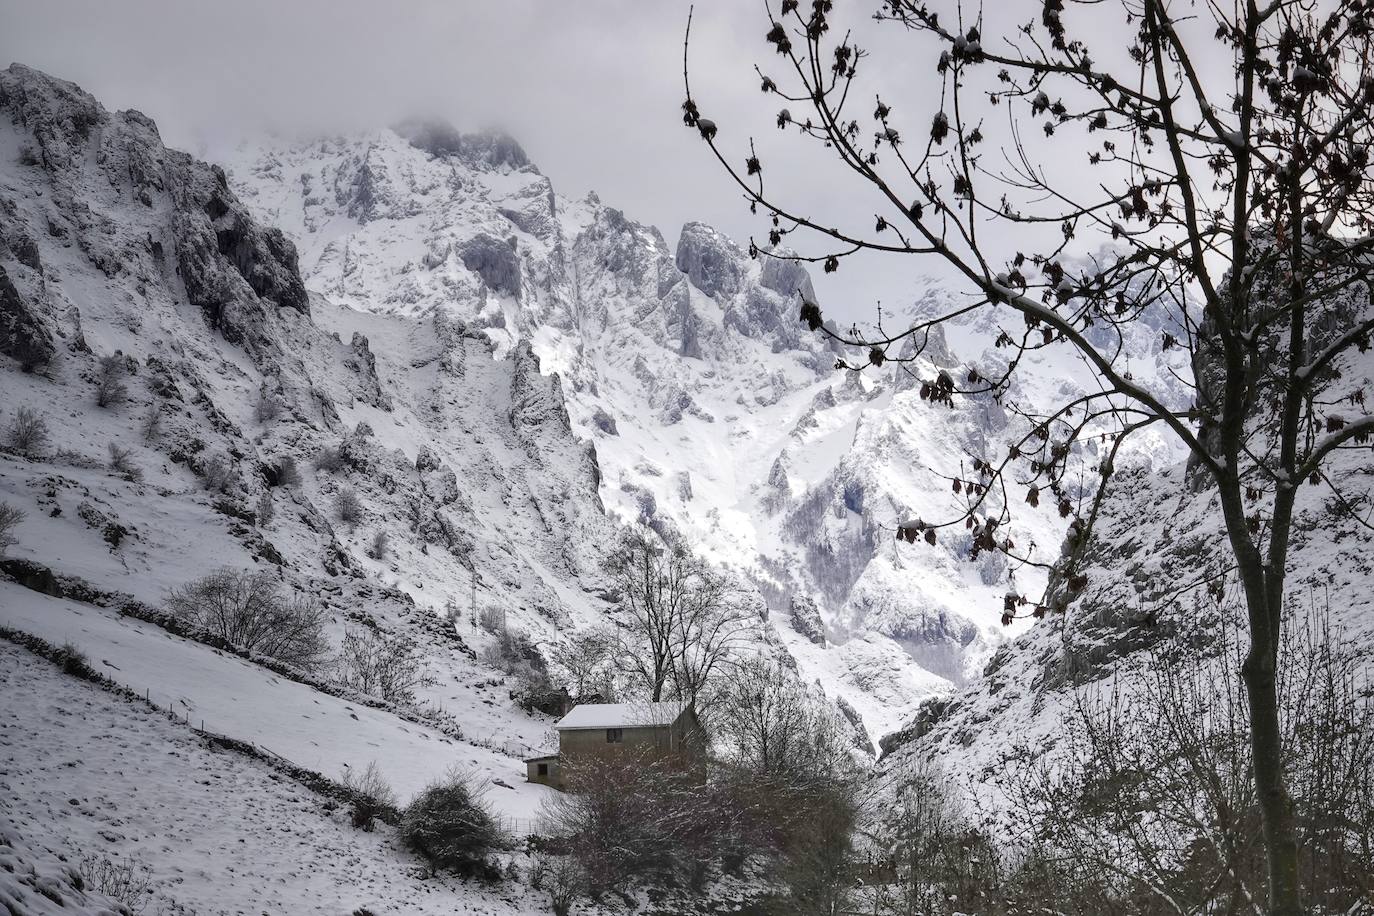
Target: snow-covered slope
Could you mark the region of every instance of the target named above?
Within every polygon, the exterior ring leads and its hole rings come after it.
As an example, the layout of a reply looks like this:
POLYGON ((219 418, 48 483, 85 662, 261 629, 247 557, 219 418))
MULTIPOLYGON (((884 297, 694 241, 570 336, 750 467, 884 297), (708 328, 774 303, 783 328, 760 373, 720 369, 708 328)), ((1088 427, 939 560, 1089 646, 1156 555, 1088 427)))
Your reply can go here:
MULTIPOLYGON (((1053 614, 995 652, 977 681, 949 696, 930 701, 904 728, 888 737, 872 783, 878 810, 929 763, 995 807, 1026 761, 1044 754, 1052 761, 1066 740, 1066 724, 1081 702, 1086 708, 1143 683, 1131 675, 1149 669, 1157 655, 1211 659, 1244 643, 1244 598, 1236 578, 1218 497, 1181 462, 1160 466, 1143 462, 1114 474, 1082 568, 1088 584, 1062 615, 1053 614)), ((1306 481, 1298 490, 1286 582, 1286 604, 1292 614, 1290 628, 1316 627, 1317 640, 1332 640, 1363 672, 1359 688, 1366 691, 1374 672, 1374 596, 1374 533, 1366 521, 1373 474, 1369 446, 1354 446, 1334 452, 1323 470, 1330 483, 1306 481), (1366 515, 1364 521, 1352 518, 1341 503, 1344 498, 1366 515)), ((1321 398, 1325 404, 1363 404, 1351 397, 1374 385, 1374 354, 1349 351, 1321 398)), ((1345 293, 1353 307, 1368 310, 1368 297, 1345 293)), ((1353 324, 1365 311, 1345 316, 1353 324)))
POLYGON ((486 914, 500 916, 546 912, 547 900, 518 881, 492 886, 442 876, 428 878, 422 865, 403 849, 390 827, 366 833, 351 827, 345 806, 330 803, 261 762, 209 745, 167 716, 63 674, 57 667, 10 643, 0 642, 0 859, 0 908, 9 903, 13 914, 107 916, 131 912, 172 915, 202 913, 342 914, 362 908, 377 914, 486 914), (82 864, 102 861, 132 865, 135 878, 147 877, 147 892, 129 900, 138 908, 125 911, 78 879, 82 864))
MULTIPOLYGON (((815 298, 801 266, 762 254, 757 259, 700 222, 684 226, 675 251, 660 233, 589 195, 580 201, 561 197, 510 138, 460 134, 445 125, 413 123, 360 136, 247 145, 227 162, 231 184, 261 220, 279 226, 296 242, 307 287, 365 314, 421 319, 448 316, 484 333, 502 354, 529 340, 545 372, 559 373, 574 429, 595 441, 602 476, 600 496, 619 517, 682 530, 711 559, 742 572, 758 586, 802 671, 854 705, 878 734, 900 725, 922 699, 968 680, 1005 636, 998 622, 1003 593, 1035 588, 996 562, 967 565, 968 540, 952 537, 934 548, 895 542, 895 523, 910 516, 940 517, 954 509, 948 481, 969 458, 1008 435, 1008 416, 993 402, 934 408, 920 399, 912 374, 900 368, 861 375, 834 371, 836 353, 797 319, 800 297, 815 298)), ((1057 553, 1061 523, 1048 511, 1022 521, 1018 535, 1044 557, 1057 553)), ((913 372, 925 379, 961 363, 938 338, 913 372)), ((1044 385, 1076 385, 1071 373, 1054 371, 1044 385)), ((942 294, 929 290, 913 309, 929 308, 942 294)))
MULTIPOLYGON (((505 622, 544 642, 573 627, 605 619, 597 551, 615 532, 599 501, 596 455, 571 432, 558 380, 543 374, 529 348, 513 347, 499 359, 486 339, 444 316, 420 319, 360 314, 306 294, 291 241, 254 220, 229 189, 220 170, 163 147, 152 122, 137 112, 109 113, 76 86, 17 65, 0 72, 0 395, 0 500, 26 513, 7 555, 86 580, 95 590, 159 604, 167 591, 223 566, 269 570, 288 589, 318 597, 328 612, 331 641, 348 631, 379 630, 412 642, 429 677, 414 698, 421 719, 454 723, 460 746, 399 761, 391 777, 411 791, 453 762, 470 761, 496 779, 519 780, 521 755, 546 744, 549 719, 520 710, 501 674, 477 659, 495 638, 475 625, 469 607, 503 610, 505 622), (49 441, 24 451, 7 434, 22 407, 46 423, 49 441), (344 489, 359 494, 362 518, 345 524, 335 506, 344 489), (99 378, 113 367, 116 383, 98 405, 99 378), (367 553, 379 532, 391 536, 385 555, 367 553), (454 621, 440 615, 450 601, 463 611, 454 621), (299 482, 283 472, 289 458, 299 466, 299 482), (111 445, 128 452, 112 467, 111 445)), ((132 649, 135 632, 97 610, 6 584, 2 604, 16 625, 74 642, 130 671, 130 684, 186 705, 220 709, 236 737, 283 745, 289 717, 331 700, 270 698, 276 674, 247 664, 217 681, 195 676, 214 667, 207 650, 152 634, 146 655, 132 649), (248 733, 277 721, 278 738, 248 733)), ((319 736, 277 751, 337 778, 339 767, 376 756, 366 740, 330 751, 319 736)), ((424 742, 411 719, 369 709, 380 745, 405 732, 424 742)), ((527 817, 533 804, 511 801, 503 813, 527 817)))

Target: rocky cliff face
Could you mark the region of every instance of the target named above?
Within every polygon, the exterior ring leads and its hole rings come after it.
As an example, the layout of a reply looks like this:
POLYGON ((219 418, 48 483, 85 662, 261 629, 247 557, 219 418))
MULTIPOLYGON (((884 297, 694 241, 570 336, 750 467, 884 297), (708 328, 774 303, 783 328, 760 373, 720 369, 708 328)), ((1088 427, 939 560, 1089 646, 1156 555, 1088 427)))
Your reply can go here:
MULTIPOLYGON (((109 113, 79 87, 16 64, 0 76, 0 429, 24 406, 47 421, 51 440, 29 455, 0 447, 0 497, 28 512, 22 543, 34 558, 150 601, 221 564, 265 566, 326 599, 340 626, 363 615, 383 626, 417 634, 447 659, 454 647, 435 636, 439 611, 451 598, 497 608, 538 639, 603 617, 597 549, 614 535, 601 503, 596 452, 573 431, 560 380, 544 373, 530 347, 502 346, 447 312, 359 313, 307 292, 294 243, 243 205, 221 169, 164 147, 153 122, 135 111, 109 113), (363 518, 346 523, 334 508, 343 490, 359 494, 363 518), (116 529, 124 533, 86 555, 79 545, 116 529), (109 468, 112 446, 127 450, 125 470, 109 468), (96 390, 108 376, 114 393, 99 407, 96 390), (385 552, 374 550, 379 534, 390 539, 385 552)), ((358 163, 328 198, 360 224, 389 218, 388 175, 380 163, 358 163)), ((476 289, 509 291, 524 275, 509 264, 505 237, 449 253, 476 289)), ((460 148, 473 161, 505 169, 519 163, 518 147, 492 141, 460 148)), ((444 137, 416 139, 443 149, 444 137)))

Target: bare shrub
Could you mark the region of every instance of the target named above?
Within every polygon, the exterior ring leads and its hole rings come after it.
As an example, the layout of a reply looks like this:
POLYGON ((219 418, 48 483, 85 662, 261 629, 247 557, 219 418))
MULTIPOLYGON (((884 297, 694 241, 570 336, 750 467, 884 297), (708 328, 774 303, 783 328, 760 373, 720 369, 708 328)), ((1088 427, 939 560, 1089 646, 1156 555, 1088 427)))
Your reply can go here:
POLYGON ((351 489, 341 489, 335 499, 335 510, 339 520, 351 527, 356 525, 362 520, 364 512, 362 502, 355 491, 351 489))
POLYGON ((360 772, 352 768, 345 768, 340 783, 353 794, 352 811, 352 826, 365 831, 371 831, 378 817, 397 808, 397 798, 395 792, 383 777, 375 761, 360 772))
POLYGON ((110 354, 101 357, 98 363, 96 381, 96 404, 103 409, 120 405, 128 400, 129 393, 125 380, 129 373, 127 362, 123 356, 118 354, 110 354))
POLYGON ((200 473, 206 489, 214 493, 222 493, 227 491, 235 481, 236 473, 228 457, 222 454, 217 453, 211 455, 203 461, 200 467, 200 473))
POLYGON ((270 571, 253 572, 225 567, 169 593, 167 603, 169 610, 178 617, 207 629, 218 637, 243 650, 263 655, 309 670, 318 666, 328 648, 324 633, 325 612, 313 598, 286 594, 281 581, 270 571))
POLYGON ((821 697, 813 696, 787 671, 760 658, 734 668, 724 682, 710 718, 723 755, 713 781, 721 809, 736 813, 731 829, 719 839, 722 855, 737 862, 751 855, 764 856, 774 877, 788 887, 787 910, 800 913, 831 913, 846 908, 852 881, 852 835, 858 819, 857 777, 839 713, 821 697))
POLYGON ((341 450, 338 446, 326 446, 315 456, 314 463, 315 468, 332 474, 344 469, 345 465, 341 450))
POLYGON ((27 513, 7 503, 0 503, 0 556, 4 555, 8 548, 18 543, 18 539, 14 532, 15 528, 25 519, 27 513))
POLYGON ((145 912, 152 896, 152 869, 148 864, 130 857, 114 860, 96 853, 83 853, 78 861, 77 868, 85 888, 106 896, 121 904, 134 916, 145 912))
POLYGON ((280 487, 298 487, 302 481, 298 463, 294 457, 288 455, 279 460, 277 467, 277 482, 280 487))
POLYGON ((141 425, 141 433, 145 442, 152 443, 161 437, 163 416, 160 404, 155 402, 151 406, 144 418, 141 425))
POLYGON ((399 827, 401 839, 428 862, 432 873, 445 869, 468 875, 495 877, 500 875, 486 859, 491 852, 505 845, 506 840, 487 804, 477 775, 453 768, 441 780, 431 784, 414 799, 403 813, 399 827))
POLYGON ((947 916, 966 911, 996 912, 991 900, 997 890, 999 865, 1004 857, 974 825, 974 819, 941 769, 929 763, 919 766, 873 834, 874 847, 888 855, 875 865, 887 871, 888 881, 875 883, 875 903, 884 913, 947 916))
POLYGON ((264 387, 260 388, 254 403, 254 417, 257 422, 264 425, 273 422, 281 416, 283 410, 281 402, 264 387))
POLYGON ((377 561, 381 561, 387 558, 389 551, 389 536, 385 531, 379 530, 375 534, 371 543, 366 551, 367 556, 377 561))
POLYGON ((506 612, 504 608, 489 605, 480 609, 478 622, 481 628, 489 634, 498 634, 506 631, 506 612))
MULTIPOLYGON (((1041 852, 1015 889, 1027 906, 1059 905, 1065 888, 1073 888, 1071 913, 1108 912, 1145 916, 1167 913, 1252 911, 1265 897, 1267 869, 1250 755, 1250 721, 1238 661, 1244 641, 1232 629, 1208 658, 1165 646, 1138 668, 1121 674, 1111 691, 1081 695, 1068 718, 1064 752, 1054 760, 1030 763, 1008 786, 1019 820, 1031 826, 1026 842, 1041 852)), ((1313 912, 1347 912, 1374 881, 1369 852, 1374 844, 1374 704, 1360 670, 1367 662, 1331 633, 1321 613, 1307 622, 1286 622, 1284 661, 1279 673, 1284 741, 1282 766, 1287 777, 1300 853, 1302 894, 1313 912)))
POLYGON ((625 885, 632 880, 686 881, 698 886, 716 855, 718 838, 728 819, 721 817, 720 799, 705 783, 700 772, 681 766, 679 761, 651 750, 628 746, 618 753, 565 758, 563 764, 570 791, 551 797, 543 812, 554 835, 574 837, 573 854, 585 875, 590 890, 597 893, 625 885))
POLYGON ((338 679, 345 685, 360 692, 394 702, 413 702, 415 689, 429 683, 413 645, 408 641, 369 629, 345 631, 338 660, 338 679))
POLYGON ((70 642, 66 642, 54 652, 53 659, 62 669, 65 673, 87 679, 92 678, 95 674, 89 663, 88 657, 78 646, 70 642))
POLYGON ((143 470, 134 463, 132 450, 121 446, 111 441, 108 445, 109 459, 109 470, 126 480, 132 482, 140 482, 143 478, 143 470))
POLYGON ((556 916, 566 916, 570 913, 572 904, 586 889, 586 878, 578 861, 570 856, 556 856, 542 854, 535 856, 530 873, 530 886, 537 890, 543 889, 549 894, 552 913, 556 916))
POLYGON ((274 504, 271 489, 264 489, 261 493, 258 500, 256 512, 257 526, 264 527, 271 523, 274 516, 274 504))
POLYGON ((20 406, 5 431, 7 444, 14 452, 29 458, 40 458, 45 451, 50 440, 50 432, 46 421, 29 407, 20 406))
POLYGON ((516 628, 506 627, 497 633, 495 641, 483 649, 482 659, 485 663, 509 675, 518 674, 532 667, 541 672, 546 671, 546 664, 538 649, 528 635, 516 628))

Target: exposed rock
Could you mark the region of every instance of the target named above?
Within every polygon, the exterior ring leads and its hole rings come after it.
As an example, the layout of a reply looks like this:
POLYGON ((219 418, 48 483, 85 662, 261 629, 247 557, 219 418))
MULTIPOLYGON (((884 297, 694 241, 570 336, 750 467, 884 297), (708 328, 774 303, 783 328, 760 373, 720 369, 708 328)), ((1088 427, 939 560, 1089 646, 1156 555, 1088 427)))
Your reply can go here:
POLYGON ((514 238, 503 241, 486 234, 480 234, 465 242, 459 249, 459 255, 465 267, 477 274, 492 291, 514 297, 519 297, 521 281, 520 265, 514 238))
POLYGON ((743 266, 734 254, 734 246, 728 239, 711 227, 699 222, 689 222, 682 228, 675 260, 677 268, 688 276, 693 285, 706 294, 715 297, 729 297, 739 291, 744 273, 743 266))
POLYGON ((790 620, 793 629, 815 645, 822 646, 826 645, 825 627, 816 603, 808 596, 799 594, 792 597, 789 604, 790 620))
POLYGON ((36 311, 25 299, 11 281, 4 267, 0 264, 0 352, 20 363, 27 370, 44 367, 52 358, 55 351, 53 337, 36 311))
POLYGON ((602 408, 598 407, 591 417, 590 421, 593 427, 608 435, 614 436, 618 435, 618 431, 616 422, 614 418, 602 408))

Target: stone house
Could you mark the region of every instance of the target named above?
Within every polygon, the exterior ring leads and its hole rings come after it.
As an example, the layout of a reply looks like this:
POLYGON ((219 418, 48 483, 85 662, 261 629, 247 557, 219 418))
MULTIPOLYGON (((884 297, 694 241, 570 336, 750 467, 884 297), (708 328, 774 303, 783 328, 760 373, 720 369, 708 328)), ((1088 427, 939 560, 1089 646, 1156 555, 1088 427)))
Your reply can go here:
POLYGON ((559 740, 558 752, 526 759, 527 781, 547 785, 562 790, 567 789, 567 768, 580 760, 601 758, 610 759, 627 753, 674 758, 686 766, 698 760, 705 751, 705 737, 694 709, 690 703, 670 701, 577 705, 555 724, 559 740))

